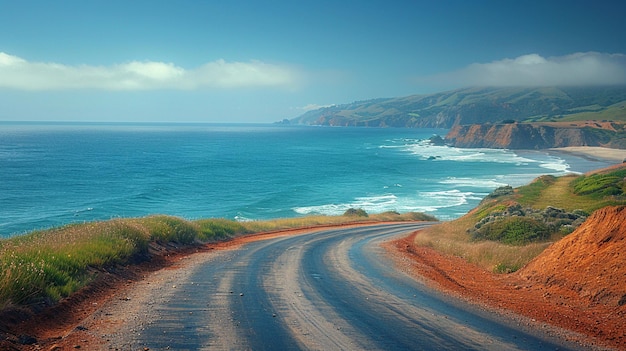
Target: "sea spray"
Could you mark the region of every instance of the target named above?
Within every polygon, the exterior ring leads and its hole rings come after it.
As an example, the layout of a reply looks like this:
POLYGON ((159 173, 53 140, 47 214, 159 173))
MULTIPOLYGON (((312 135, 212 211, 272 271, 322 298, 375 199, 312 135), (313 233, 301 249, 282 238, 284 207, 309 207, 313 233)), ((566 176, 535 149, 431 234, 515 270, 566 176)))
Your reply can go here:
POLYGON ((509 150, 463 149, 432 145, 427 140, 435 134, 445 135, 446 130, 383 128, 335 128, 269 125, 153 124, 37 124, 3 123, 0 133, 0 236, 10 236, 34 230, 96 220, 164 214, 190 219, 223 218, 245 221, 295 217, 313 214, 340 214, 349 208, 362 208, 369 213, 419 211, 444 219, 453 219, 469 211, 487 194, 500 185, 520 186, 543 174, 560 174, 603 167, 599 162, 582 163, 541 152, 518 153, 509 150))

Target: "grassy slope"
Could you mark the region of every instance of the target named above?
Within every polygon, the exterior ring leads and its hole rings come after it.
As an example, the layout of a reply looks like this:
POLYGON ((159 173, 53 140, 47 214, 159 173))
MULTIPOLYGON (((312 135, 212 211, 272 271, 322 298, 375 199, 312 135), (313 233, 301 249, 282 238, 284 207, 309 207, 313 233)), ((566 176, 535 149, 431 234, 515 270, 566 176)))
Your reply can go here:
POLYGON ((184 248, 204 243, 225 240, 239 235, 295 228, 369 221, 397 221, 434 220, 434 218, 417 213, 400 214, 390 212, 367 217, 349 216, 321 216, 242 223, 224 219, 207 219, 188 221, 180 218, 160 215, 141 218, 122 219, 71 225, 0 240, 0 311, 8 307, 29 307, 49 305, 87 285, 100 272, 109 267, 132 264, 152 258, 159 246, 184 248))
POLYGON ((454 221, 442 223, 424 230, 420 235, 416 236, 416 244, 432 247, 441 252, 461 257, 486 269, 498 272, 510 272, 521 268, 540 253, 555 240, 559 239, 563 236, 553 235, 549 241, 535 242, 524 245, 508 245, 497 241, 481 240, 472 240, 468 232, 479 220, 494 212, 502 210, 513 204, 518 203, 525 207, 544 209, 549 206, 562 208, 567 211, 581 210, 590 213, 605 206, 626 204, 626 165, 622 165, 616 169, 601 171, 593 175, 580 176, 570 175, 559 177, 543 176, 528 185, 517 188, 513 194, 484 200, 479 206, 466 215, 454 221))
MULTIPOLYGON (((462 124, 496 122, 506 119, 514 119, 520 121, 566 121, 601 120, 626 121, 626 87, 616 87, 578 88, 573 87, 565 88, 550 87, 538 88, 513 87, 507 88, 487 88, 473 87, 425 95, 416 95, 386 99, 362 101, 312 111, 293 119, 293 123, 313 124, 321 116, 340 116, 350 121, 363 122, 377 120, 390 122, 394 120, 403 120, 399 125, 412 126, 411 119, 438 119, 440 114, 455 116, 471 117, 470 120, 464 120, 462 124)), ((440 127, 449 128, 452 124, 440 127)), ((455 122, 453 117, 449 122, 455 122)))

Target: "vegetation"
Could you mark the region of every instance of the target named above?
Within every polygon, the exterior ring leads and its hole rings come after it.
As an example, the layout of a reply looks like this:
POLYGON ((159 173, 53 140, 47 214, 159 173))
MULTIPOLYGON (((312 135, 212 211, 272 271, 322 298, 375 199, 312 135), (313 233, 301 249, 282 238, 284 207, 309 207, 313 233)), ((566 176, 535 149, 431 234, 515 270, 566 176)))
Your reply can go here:
POLYGON ((416 244, 432 247, 442 252, 464 258, 487 269, 502 273, 514 271, 522 267, 540 253, 552 242, 559 239, 575 230, 593 211, 606 206, 626 204, 626 165, 617 169, 609 170, 589 175, 543 176, 538 178, 530 184, 514 189, 507 187, 498 188, 481 202, 478 207, 463 217, 453 221, 436 225, 421 232, 416 238, 416 244))
POLYGON ((594 199, 601 200, 608 197, 623 197, 626 192, 626 169, 605 174, 597 174, 580 177, 573 182, 573 192, 577 195, 588 196, 594 199))
MULTIPOLYGON (((495 88, 483 87, 466 88, 432 94, 360 101, 328 107, 308 112, 290 121, 291 124, 385 127, 427 127, 450 128, 455 124, 473 124, 496 123, 575 121, 595 120, 626 121, 626 86, 612 86, 610 87, 557 87, 529 88, 515 87, 495 88)), ((623 126, 622 122, 615 124, 623 126)), ((609 134, 604 137, 612 138, 609 134)))
POLYGON ((540 240, 546 240, 549 236, 548 228, 541 222, 531 218, 523 217, 507 217, 500 220, 491 222, 483 226, 478 230, 474 231, 473 239, 482 239, 498 241, 506 244, 521 245, 540 240))
POLYGON ((223 240, 251 233, 307 227, 368 221, 392 221, 435 220, 435 218, 419 213, 404 213, 388 212, 369 216, 362 210, 353 210, 358 216, 326 216, 295 218, 266 221, 240 222, 223 219, 204 219, 193 221, 163 215, 70 225, 64 227, 34 232, 0 241, 0 310, 10 307, 33 307, 49 305, 87 285, 104 269, 131 264, 151 258, 160 246, 174 249, 223 240))
POLYGON ((344 216, 353 217, 368 217, 368 215, 365 210, 359 209, 349 208, 351 209, 346 210, 344 214, 343 213, 344 216))

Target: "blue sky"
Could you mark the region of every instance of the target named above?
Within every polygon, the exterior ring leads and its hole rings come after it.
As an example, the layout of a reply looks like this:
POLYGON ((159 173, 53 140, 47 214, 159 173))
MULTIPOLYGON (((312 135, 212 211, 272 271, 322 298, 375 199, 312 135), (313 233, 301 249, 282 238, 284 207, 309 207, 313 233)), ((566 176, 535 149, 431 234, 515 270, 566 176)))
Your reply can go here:
POLYGON ((511 1, 450 0, 436 1, 156 1, 0 1, 0 120, 19 121, 250 122, 271 122, 297 116, 314 107, 374 98, 422 94, 475 85, 577 85, 626 84, 626 28, 623 23, 626 1, 511 1))

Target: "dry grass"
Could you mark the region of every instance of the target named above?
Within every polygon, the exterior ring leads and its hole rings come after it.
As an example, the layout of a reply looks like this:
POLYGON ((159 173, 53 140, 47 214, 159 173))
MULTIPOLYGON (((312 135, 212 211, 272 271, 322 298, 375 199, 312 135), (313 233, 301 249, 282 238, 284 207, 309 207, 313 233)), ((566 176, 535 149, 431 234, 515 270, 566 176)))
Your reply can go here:
POLYGON ((460 257, 487 270, 502 273, 506 273, 518 270, 543 251, 551 243, 534 243, 522 246, 512 246, 493 241, 486 241, 472 242, 465 229, 474 223, 472 218, 467 216, 455 221, 441 223, 422 230, 415 238, 415 244, 422 246, 427 246, 445 254, 460 257))
POLYGON ((473 241, 467 230, 472 227, 482 218, 494 212, 501 212, 509 206, 516 203, 539 210, 542 210, 549 206, 560 208, 568 211, 581 210, 590 213, 598 208, 609 205, 622 204, 626 201, 623 195, 617 196, 607 196, 600 192, 611 186, 623 192, 626 187, 624 179, 625 165, 605 172, 599 172, 605 175, 602 179, 590 178, 589 194, 581 195, 574 194, 574 184, 584 178, 577 175, 568 175, 560 177, 544 176, 538 178, 530 184, 517 188, 512 195, 503 195, 484 201, 475 209, 466 215, 453 221, 439 224, 428 228, 420 232, 415 239, 415 244, 431 247, 445 254, 461 257, 488 270, 499 272, 507 272, 514 271, 524 266, 540 253, 553 242, 559 240, 564 233, 554 233, 548 242, 537 242, 525 245, 509 245, 493 241, 473 241))
POLYGON ((0 240, 0 310, 10 306, 32 306, 42 304, 51 304, 87 285, 102 268, 120 264, 131 264, 137 260, 149 257, 149 244, 164 244, 175 243, 177 247, 181 247, 203 243, 228 239, 238 235, 295 228, 369 221, 395 221, 432 220, 433 218, 419 214, 411 213, 403 214, 387 213, 365 217, 335 216, 308 217, 241 223, 224 219, 207 219, 191 221, 169 216, 151 216, 143 218, 117 219, 109 221, 70 225, 64 227, 30 233, 8 239, 0 240))

